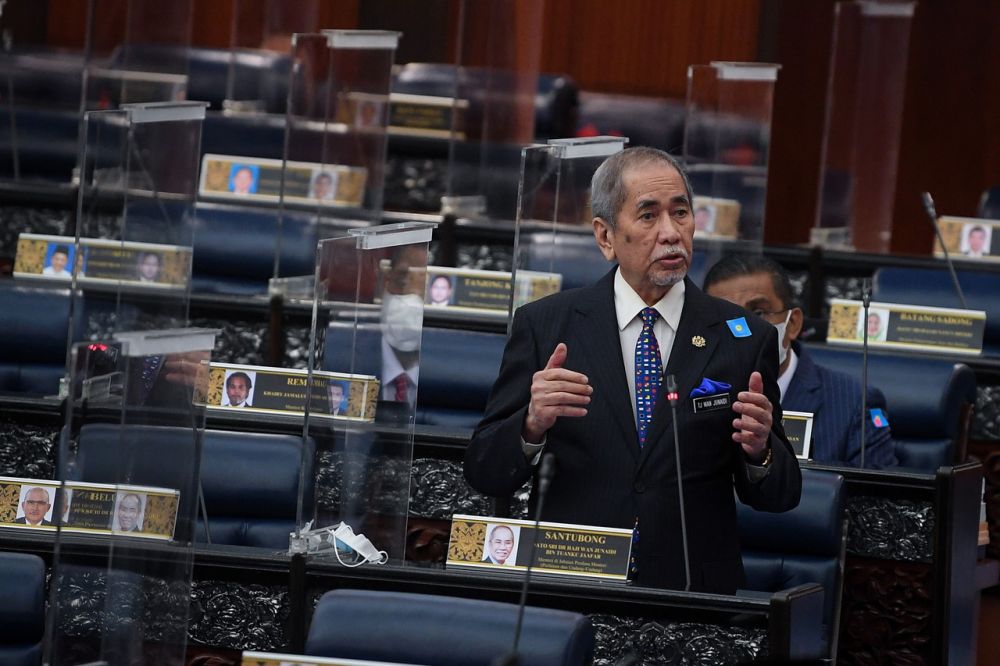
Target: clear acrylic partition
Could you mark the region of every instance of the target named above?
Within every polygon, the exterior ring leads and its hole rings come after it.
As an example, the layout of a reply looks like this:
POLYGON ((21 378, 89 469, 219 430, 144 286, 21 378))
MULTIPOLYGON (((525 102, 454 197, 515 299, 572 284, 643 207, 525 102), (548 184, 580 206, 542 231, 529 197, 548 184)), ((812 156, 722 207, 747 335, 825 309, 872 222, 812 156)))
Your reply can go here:
MULTIPOLYGON (((335 217, 349 217, 377 224, 381 216, 387 144, 388 105, 391 71, 399 32, 334 30, 316 34, 295 34, 292 43, 292 69, 287 115, 281 203, 281 216, 291 209, 315 211, 319 226, 319 239, 327 238, 336 233, 335 228, 325 223, 335 217)), ((276 261, 275 277, 283 277, 280 264, 276 261)))
POLYGON ((726 251, 760 252, 763 240, 774 90, 780 65, 762 63, 713 62, 709 65, 689 66, 683 154, 694 196, 696 255, 692 260, 692 272, 696 278, 702 266, 712 266, 726 251))
POLYGON ((884 253, 889 252, 895 196, 911 27, 915 2, 838 2, 835 7, 834 31, 828 82, 826 112, 816 218, 812 233, 812 243, 833 248, 851 248, 865 252, 884 253))
POLYGON ((281 78, 288 80, 288 56, 292 36, 297 33, 313 33, 318 30, 319 0, 302 0, 292 3, 285 0, 234 0, 232 21, 230 27, 230 50, 224 107, 227 111, 252 113, 273 112, 275 102, 285 103, 286 99, 274 100, 267 91, 281 78), (269 61, 271 65, 262 72, 254 71, 269 61))
POLYGON ((84 117, 77 236, 68 248, 73 298, 66 386, 67 409, 59 456, 62 493, 55 505, 59 526, 48 626, 47 663, 184 664, 199 479, 200 446, 204 427, 204 399, 215 332, 187 328, 194 204, 204 104, 193 102, 129 105, 120 110, 87 112, 84 117))
POLYGON ((443 210, 462 216, 478 217, 485 214, 489 219, 510 220, 515 218, 516 191, 513 176, 517 167, 521 147, 531 143, 534 137, 535 105, 541 56, 541 31, 544 3, 514 3, 503 0, 459 0, 456 33, 456 60, 447 187, 443 210))
MULTIPOLYGON (((435 225, 426 223, 403 223, 351 230, 348 234, 319 242, 313 324, 309 358, 311 401, 303 432, 316 442, 316 458, 303 460, 303 482, 310 473, 315 480, 315 502, 304 495, 299 523, 302 536, 310 526, 324 531, 342 521, 366 537, 392 561, 402 561, 404 554, 416 404, 418 387, 428 244, 435 225)), ((309 539, 292 539, 292 550, 352 562, 352 554, 328 547, 333 542, 309 539)))
POLYGON ((514 256, 514 276, 510 315, 519 303, 518 295, 526 271, 562 274, 563 288, 593 283, 611 267, 598 249, 594 238, 590 205, 590 182, 595 171, 606 158, 624 149, 628 139, 623 137, 601 136, 589 138, 555 139, 546 144, 523 148, 517 205, 514 256))

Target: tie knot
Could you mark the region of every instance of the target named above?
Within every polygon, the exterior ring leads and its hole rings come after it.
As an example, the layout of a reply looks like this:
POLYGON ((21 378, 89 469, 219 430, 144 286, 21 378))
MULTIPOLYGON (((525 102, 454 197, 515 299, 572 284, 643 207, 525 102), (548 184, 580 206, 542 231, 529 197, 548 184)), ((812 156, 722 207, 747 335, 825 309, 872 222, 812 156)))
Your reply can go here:
POLYGON ((656 321, 659 317, 659 313, 654 307, 646 307, 640 313, 640 317, 642 318, 644 326, 650 327, 653 326, 656 321))

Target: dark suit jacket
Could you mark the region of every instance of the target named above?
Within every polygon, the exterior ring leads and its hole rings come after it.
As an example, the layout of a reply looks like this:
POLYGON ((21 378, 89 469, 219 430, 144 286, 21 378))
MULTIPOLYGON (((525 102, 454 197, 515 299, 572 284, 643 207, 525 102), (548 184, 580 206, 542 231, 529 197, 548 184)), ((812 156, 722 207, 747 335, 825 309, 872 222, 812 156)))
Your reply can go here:
MULTIPOLYGON (((785 411, 813 412, 814 417, 810 458, 817 461, 860 466, 861 394, 860 382, 846 374, 817 365, 805 349, 796 343, 795 351, 798 356, 798 365, 781 404, 785 411)), ((897 462, 894 451, 890 427, 875 428, 869 414, 864 419, 866 430, 865 468, 882 468, 895 466, 897 462)), ((886 400, 881 391, 869 386, 867 400, 867 409, 880 408, 886 411, 886 400)))
MULTIPOLYGON (((638 584, 683 589, 685 580, 670 407, 662 390, 644 448, 640 450, 622 356, 614 303, 614 269, 593 286, 557 294, 517 309, 498 377, 485 412, 465 455, 465 475, 472 487, 490 495, 509 495, 535 472, 521 449, 521 432, 528 405, 533 372, 543 368, 559 341, 568 344, 567 368, 586 374, 594 391, 586 418, 560 418, 547 434, 546 451, 556 455, 557 470, 544 506, 543 520, 631 529, 638 516, 641 534, 637 544, 638 584)), ((802 484, 798 464, 779 424, 776 329, 733 304, 706 296, 687 279, 685 302, 666 372, 676 375, 681 398, 677 411, 693 590, 733 593, 743 579, 733 486, 743 502, 761 510, 784 511, 797 505, 802 484), (704 378, 729 383, 731 401, 745 388, 753 370, 762 372, 766 394, 774 406, 773 459, 768 475, 757 483, 749 482, 742 448, 732 440, 734 412, 729 408, 694 414, 690 393, 704 378), (725 320, 745 316, 753 335, 736 339, 725 320), (695 346, 694 336, 704 337, 705 346, 695 346)))
MULTIPOLYGON (((15 519, 14 524, 27 524, 26 517, 21 516, 23 517, 15 519)), ((39 525, 46 526, 50 526, 54 523, 43 519, 39 525)))

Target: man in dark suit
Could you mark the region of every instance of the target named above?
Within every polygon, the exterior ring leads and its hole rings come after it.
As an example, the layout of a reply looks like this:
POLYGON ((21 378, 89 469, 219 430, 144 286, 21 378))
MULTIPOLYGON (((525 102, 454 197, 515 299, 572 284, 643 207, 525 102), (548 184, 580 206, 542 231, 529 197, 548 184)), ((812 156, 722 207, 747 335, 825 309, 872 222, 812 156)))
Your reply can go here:
POLYGON ((39 487, 33 487, 27 491, 22 502, 22 510, 25 515, 20 518, 15 519, 14 523, 35 526, 41 525, 46 526, 52 525, 51 521, 45 520, 45 516, 51 508, 51 502, 49 494, 45 488, 39 487))
POLYGON ((543 520, 636 529, 634 582, 646 586, 685 588, 687 578, 682 537, 682 514, 685 521, 691 590, 733 593, 743 580, 733 487, 741 500, 761 510, 784 511, 797 506, 802 481, 796 458, 781 428, 777 384, 777 346, 775 328, 734 305, 707 297, 687 278, 694 228, 691 187, 673 157, 650 148, 631 148, 608 158, 594 174, 591 190, 594 234, 603 255, 619 265, 593 286, 559 293, 517 309, 498 378, 485 412, 465 455, 465 475, 472 487, 490 495, 508 495, 531 477, 541 452, 553 453, 557 469, 544 505, 543 520), (664 373, 676 376, 679 398, 676 411, 684 495, 679 495, 671 408, 660 382, 664 373))
POLYGON ((863 420, 866 431, 865 468, 884 468, 896 465, 884 394, 872 387, 868 387, 867 412, 862 420, 861 383, 848 375, 816 365, 797 339, 803 328, 803 313, 794 303, 793 292, 787 274, 776 262, 761 255, 729 255, 712 267, 706 275, 704 289, 707 294, 736 303, 775 325, 780 333, 779 361, 780 367, 778 382, 783 410, 814 413, 810 458, 816 461, 861 466, 860 434, 863 420))

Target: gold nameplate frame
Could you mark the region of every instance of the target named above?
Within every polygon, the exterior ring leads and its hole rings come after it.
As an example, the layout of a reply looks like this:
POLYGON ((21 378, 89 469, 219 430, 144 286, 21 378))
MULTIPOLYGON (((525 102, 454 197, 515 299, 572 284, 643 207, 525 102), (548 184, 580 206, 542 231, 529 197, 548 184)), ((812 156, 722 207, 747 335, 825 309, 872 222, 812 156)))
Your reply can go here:
POLYGON ((55 531, 60 520, 63 532, 132 537, 168 541, 173 539, 180 495, 176 490, 145 486, 66 482, 64 490, 59 481, 4 477, 0 477, 0 526, 16 529, 55 531))
POLYGON ((210 363, 207 393, 200 402, 213 410, 303 416, 307 402, 311 396, 310 417, 366 422, 374 421, 380 381, 374 376, 318 371, 312 371, 312 390, 307 390, 307 370, 232 364, 210 363))
POLYGON ((862 346, 865 327, 868 331, 868 345, 873 348, 931 351, 972 355, 981 354, 986 321, 985 311, 954 309, 887 303, 871 303, 866 322, 862 302, 841 299, 832 299, 827 341, 832 344, 862 346))
POLYGON ((290 203, 336 207, 360 207, 363 201, 368 171, 362 167, 289 161, 285 169, 282 160, 211 154, 205 154, 202 160, 199 194, 202 198, 221 199, 246 203, 276 204, 280 201, 283 173, 285 201, 290 203))
POLYGON ((741 206, 737 200, 729 199, 695 196, 693 203, 693 213, 695 228, 695 237, 704 238, 738 239, 739 235, 739 221, 741 206))
MULTIPOLYGON (((626 582, 632 541, 632 529, 625 529, 543 522, 538 527, 532 571, 539 573, 626 582)), ((453 516, 446 567, 514 572, 527 570, 530 553, 532 536, 536 529, 534 521, 463 515, 457 514, 453 516)))
POLYGON ((814 414, 809 412, 783 411, 782 425, 786 435, 796 454, 798 459, 809 459, 811 452, 811 437, 814 419, 814 414))
POLYGON ((75 268, 78 285, 121 287, 149 290, 182 290, 187 289, 191 267, 192 248, 181 246, 84 238, 76 246, 76 238, 70 237, 23 233, 18 236, 17 249, 13 273, 15 277, 70 282, 75 268))
MULTIPOLYGON (((506 314, 510 305, 512 273, 507 272, 427 266, 427 286, 425 292, 425 305, 435 310, 439 308, 458 313, 481 313, 485 312, 506 314)), ((519 306, 560 291, 563 277, 559 274, 524 270, 518 270, 513 304, 515 309, 519 306)))
POLYGON ((300 655, 244 651, 240 662, 241 666, 410 666, 405 664, 362 660, 317 657, 300 655))
MULTIPOLYGON (((1000 220, 945 216, 938 219, 942 238, 950 256, 957 259, 986 262, 1000 262, 1000 220)), ((940 242, 935 241, 934 257, 945 257, 940 242)))

